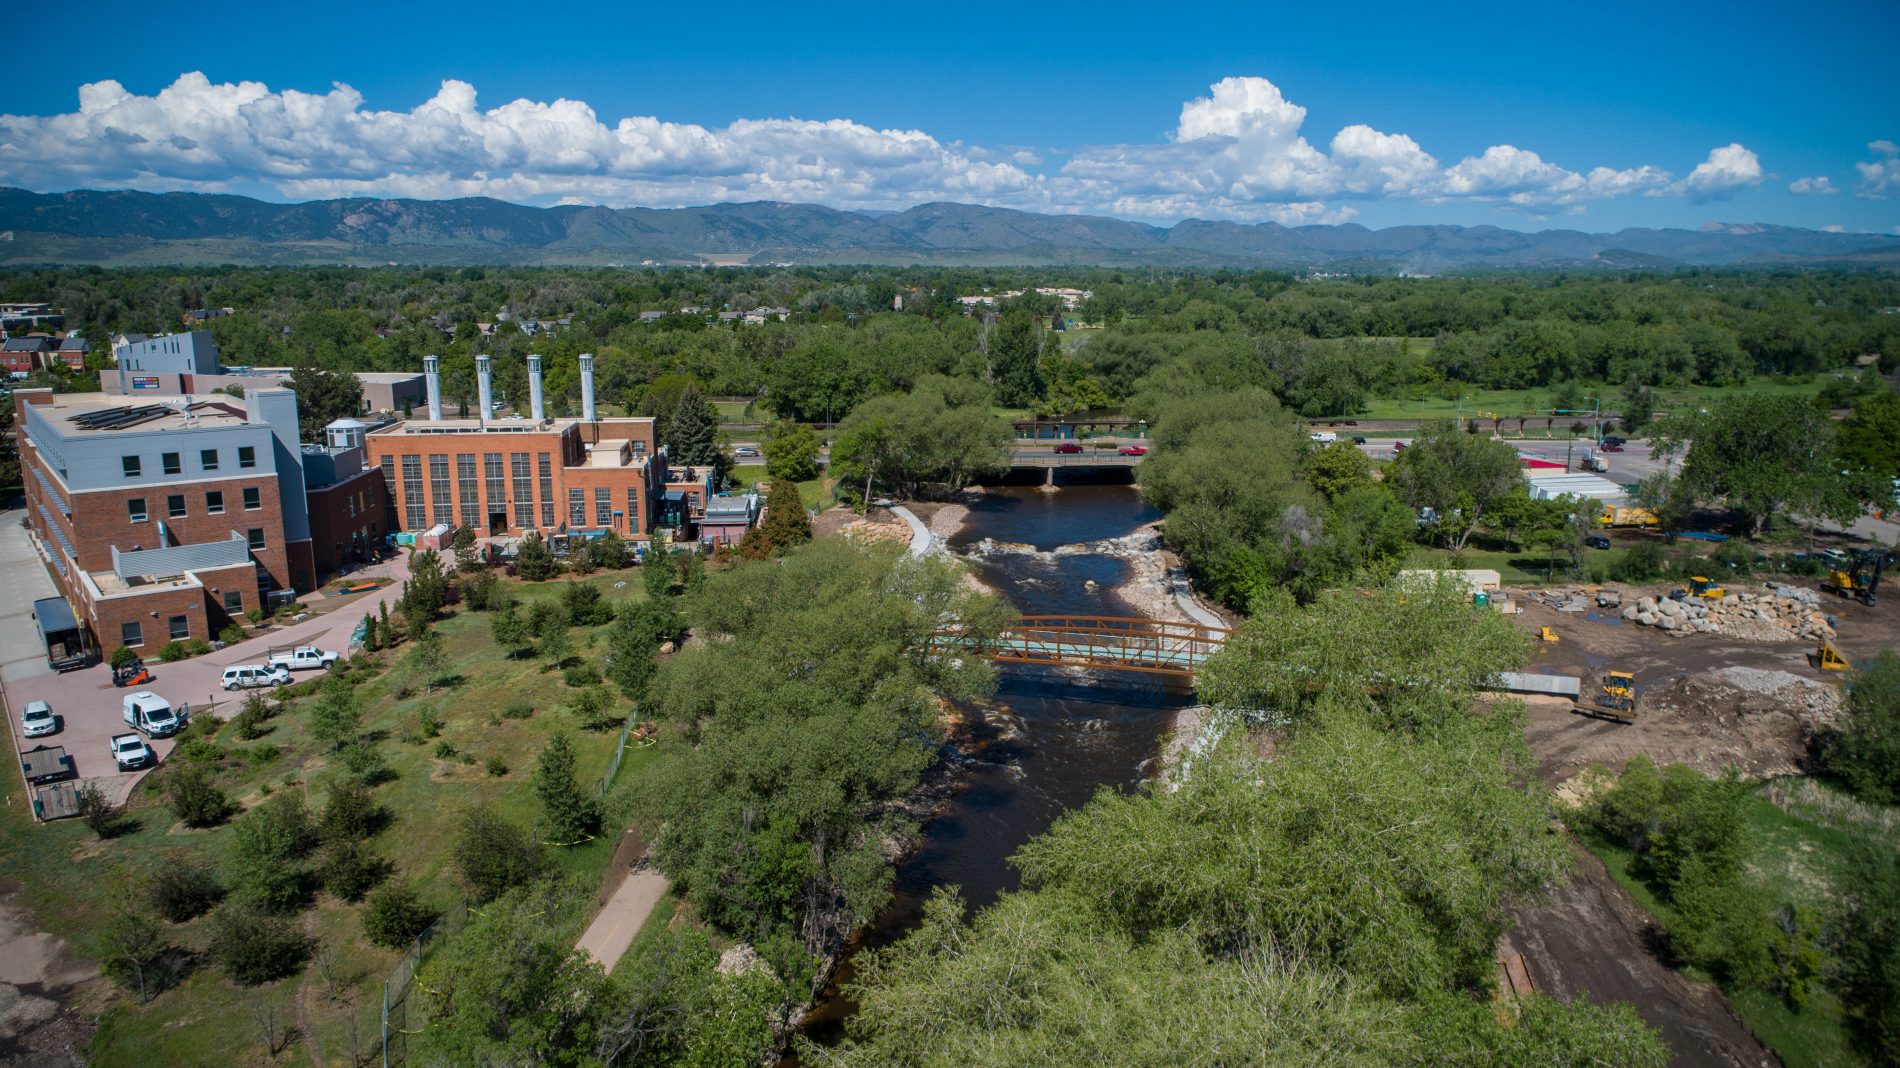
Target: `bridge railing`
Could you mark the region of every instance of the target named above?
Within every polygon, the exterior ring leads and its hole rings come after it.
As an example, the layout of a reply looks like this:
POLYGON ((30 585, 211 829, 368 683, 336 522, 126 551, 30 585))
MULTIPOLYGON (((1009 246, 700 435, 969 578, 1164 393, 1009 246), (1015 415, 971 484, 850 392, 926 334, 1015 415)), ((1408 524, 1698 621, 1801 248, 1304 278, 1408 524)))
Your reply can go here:
POLYGON ((987 640, 978 640, 951 627, 931 637, 933 646, 969 650, 996 661, 1086 667, 1099 667, 1186 676, 1226 643, 1230 632, 1224 628, 1132 617, 1068 615, 1026 616, 987 640))

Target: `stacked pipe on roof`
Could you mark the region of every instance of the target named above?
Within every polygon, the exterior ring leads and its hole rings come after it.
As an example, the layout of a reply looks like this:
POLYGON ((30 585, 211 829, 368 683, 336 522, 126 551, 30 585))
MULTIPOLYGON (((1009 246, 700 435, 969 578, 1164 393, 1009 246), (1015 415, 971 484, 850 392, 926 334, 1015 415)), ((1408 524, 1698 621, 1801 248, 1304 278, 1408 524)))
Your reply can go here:
POLYGON ((583 353, 579 357, 581 375, 583 418, 590 423, 597 421, 594 386, 593 353, 583 353))
POLYGON ((443 417, 442 413, 439 362, 439 357, 435 355, 427 355, 424 359, 428 410, 430 421, 441 421, 443 417))
POLYGON ((527 357, 530 390, 531 412, 532 419, 537 425, 545 421, 542 375, 542 362, 540 356, 532 354, 527 357))

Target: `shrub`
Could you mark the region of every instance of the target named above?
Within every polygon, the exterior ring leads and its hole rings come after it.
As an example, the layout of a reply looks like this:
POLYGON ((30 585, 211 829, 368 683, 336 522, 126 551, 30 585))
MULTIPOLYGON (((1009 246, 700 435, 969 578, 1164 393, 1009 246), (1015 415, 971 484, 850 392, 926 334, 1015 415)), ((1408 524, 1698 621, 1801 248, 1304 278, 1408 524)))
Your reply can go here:
POLYGON ((78 789, 77 800, 78 812, 83 822, 102 839, 115 838, 124 828, 122 813, 110 801, 96 782, 87 782, 78 789))
POLYGON ((423 738, 435 738, 440 734, 441 724, 439 713, 431 706, 424 706, 417 711, 418 724, 423 738))
POLYGON ((318 861, 319 878, 325 890, 343 901, 356 902, 387 874, 388 864, 355 841, 340 841, 328 844, 323 848, 318 861))
POLYGON ((510 701, 501 708, 500 715, 506 719, 527 719, 533 715, 534 710, 528 702, 519 699, 510 701))
POLYGON ((233 727, 238 738, 242 740, 254 740, 266 733, 265 724, 276 712, 260 691, 253 690, 246 697, 240 712, 232 720, 233 727))
POLYGON ((182 641, 172 640, 161 646, 156 655, 160 661, 169 663, 184 659, 188 656, 185 645, 182 641))
POLYGON ((245 617, 254 625, 260 624, 264 618, 264 614, 261 608, 254 608, 245 611, 245 617))
POLYGON ((247 636, 247 631, 241 626, 235 623, 231 623, 222 628, 218 634, 218 640, 228 645, 234 644, 243 641, 247 636))
POLYGON ((1642 542, 1630 547, 1621 558, 1611 565, 1609 572, 1610 577, 1619 582, 1636 583, 1651 581, 1663 573, 1665 560, 1662 548, 1654 543, 1642 542))
POLYGON ((436 746, 434 752, 436 758, 445 760, 454 758, 457 751, 454 745, 446 740, 440 740, 436 746))
POLYGON ((175 762, 181 762, 205 764, 216 764, 225 757, 224 751, 212 741, 204 738, 192 738, 176 746, 170 758, 175 762))
POLYGON ((600 682, 601 676, 599 670, 591 664, 581 663, 570 666, 564 670, 563 676, 566 684, 572 687, 583 687, 592 685, 600 682))
POLYGON ((486 761, 486 772, 492 777, 499 777, 504 776, 509 772, 509 767, 503 758, 498 755, 491 755, 486 761))
POLYGON ((243 985, 255 985, 292 974, 304 961, 309 951, 308 941, 300 929, 289 921, 272 917, 239 904, 219 910, 211 919, 210 956, 232 980, 243 985))
POLYGON ((623 715, 615 708, 610 694, 606 687, 597 685, 578 690, 572 698, 570 708, 582 728, 589 730, 605 730, 619 726, 623 721, 623 715))
POLYGON ((139 659, 138 654, 129 647, 122 645, 111 652, 109 663, 114 668, 120 668, 139 659))
POLYGON ((1864 672, 1857 673, 1850 682, 1844 711, 1838 726, 1823 746, 1828 766, 1839 774, 1853 793, 1864 800, 1890 805, 1900 802, 1900 655, 1884 650, 1864 672))
POLYGON ((387 883, 373 892, 363 913, 364 932, 372 944, 390 949, 403 948, 420 936, 435 921, 435 913, 424 904, 413 886, 404 880, 387 883))
POLYGON ((612 605, 604 599, 598 587, 590 584, 569 582, 563 591, 562 601, 568 618, 575 626, 592 626, 601 625, 613 621, 614 613, 612 605))
POLYGON ((475 808, 464 814, 454 847, 454 856, 460 874, 472 897, 482 902, 491 900, 513 887, 525 884, 539 874, 542 867, 541 849, 524 830, 487 809, 475 808))
POLYGON ((165 773, 161 788, 168 806, 176 816, 189 827, 208 827, 220 823, 230 815, 231 806, 226 794, 214 781, 210 769, 203 765, 184 764, 172 767, 165 773))
POLYGON ((333 843, 365 839, 376 833, 384 823, 384 814, 366 785, 355 779, 346 779, 337 783, 330 791, 319 825, 319 834, 323 841, 333 843))
POLYGON ((124 989, 136 992, 143 1001, 169 985, 168 976, 161 976, 163 962, 172 954, 172 948, 159 927, 139 911, 129 909, 117 913, 105 926, 100 936, 100 965, 103 972, 124 989))
POLYGON ((146 885, 146 897, 154 911, 171 923, 183 923, 209 910, 224 894, 212 870, 191 857, 167 857, 165 863, 154 871, 146 885))
POLYGON ((243 755, 247 762, 254 767, 266 765, 278 759, 282 754, 282 749, 278 745, 267 743, 243 750, 243 755))
POLYGON ((387 772, 386 760, 382 751, 371 740, 359 738, 345 745, 340 753, 342 763, 349 772, 365 783, 380 782, 387 772))

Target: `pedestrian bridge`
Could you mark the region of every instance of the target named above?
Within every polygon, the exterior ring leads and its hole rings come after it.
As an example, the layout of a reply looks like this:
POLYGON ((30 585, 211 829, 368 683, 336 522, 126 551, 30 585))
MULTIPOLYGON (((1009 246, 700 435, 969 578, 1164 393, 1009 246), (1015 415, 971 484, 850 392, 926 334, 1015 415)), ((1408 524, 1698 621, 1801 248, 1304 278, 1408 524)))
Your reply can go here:
POLYGON ((1191 677, 1208 656, 1222 647, 1231 633, 1225 628, 1131 617, 1068 615, 1028 615, 984 641, 953 627, 931 634, 929 644, 932 649, 968 651, 997 662, 1114 669, 1191 677))

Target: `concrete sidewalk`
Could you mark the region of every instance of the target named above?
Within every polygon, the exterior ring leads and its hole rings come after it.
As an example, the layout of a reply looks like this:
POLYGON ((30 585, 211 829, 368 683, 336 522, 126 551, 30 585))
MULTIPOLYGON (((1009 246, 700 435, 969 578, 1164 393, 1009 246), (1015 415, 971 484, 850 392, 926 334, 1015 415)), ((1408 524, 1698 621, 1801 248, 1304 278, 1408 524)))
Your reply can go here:
POLYGON ((890 510, 906 522, 910 529, 909 556, 920 557, 941 553, 945 551, 941 545, 922 520, 906 507, 901 505, 893 505, 890 510))
POLYGON ((610 973, 630 946, 659 900, 667 892, 668 884, 664 876, 641 860, 628 871, 603 908, 580 937, 576 947, 598 962, 610 973))

